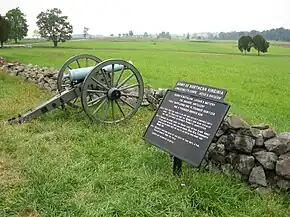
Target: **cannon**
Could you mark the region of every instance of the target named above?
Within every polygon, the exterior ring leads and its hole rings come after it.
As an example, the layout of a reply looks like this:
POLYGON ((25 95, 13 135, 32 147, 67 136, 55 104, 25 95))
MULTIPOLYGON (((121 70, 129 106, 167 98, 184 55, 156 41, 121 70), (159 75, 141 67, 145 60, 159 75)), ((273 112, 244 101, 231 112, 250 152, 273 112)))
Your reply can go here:
POLYGON ((104 61, 95 56, 88 54, 82 54, 71 57, 67 60, 60 69, 57 78, 57 94, 47 101, 33 109, 28 110, 25 114, 14 117, 4 122, 4 124, 19 123, 27 122, 31 118, 40 116, 54 109, 59 108, 65 110, 67 105, 73 108, 82 108, 86 115, 92 122, 101 123, 118 123, 126 119, 130 119, 138 110, 143 100, 144 90, 143 80, 141 74, 131 61, 127 61, 120 59, 108 59, 104 61))

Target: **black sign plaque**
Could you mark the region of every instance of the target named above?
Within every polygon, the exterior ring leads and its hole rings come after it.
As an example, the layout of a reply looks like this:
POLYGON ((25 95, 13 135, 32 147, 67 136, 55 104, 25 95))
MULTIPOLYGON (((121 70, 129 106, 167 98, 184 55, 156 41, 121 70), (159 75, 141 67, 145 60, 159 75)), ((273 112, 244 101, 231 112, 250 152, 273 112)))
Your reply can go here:
POLYGON ((219 101, 223 101, 227 93, 227 90, 222 88, 218 88, 206 85, 203 85, 192 83, 181 81, 177 81, 177 82, 174 88, 177 90, 184 91, 182 92, 187 92, 194 95, 204 97, 208 99, 218 100, 219 101))
POLYGON ((231 107, 227 103, 220 101, 208 99, 204 97, 197 96, 181 91, 174 89, 168 89, 159 107, 147 128, 145 133, 143 139, 176 157, 198 168, 210 144, 228 110, 231 107))

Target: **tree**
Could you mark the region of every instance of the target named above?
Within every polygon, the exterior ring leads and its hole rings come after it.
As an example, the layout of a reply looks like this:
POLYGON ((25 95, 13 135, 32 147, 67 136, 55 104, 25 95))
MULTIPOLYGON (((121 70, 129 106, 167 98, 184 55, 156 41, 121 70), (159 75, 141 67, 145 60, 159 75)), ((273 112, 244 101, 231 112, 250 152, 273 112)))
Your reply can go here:
POLYGON ((88 32, 89 28, 88 27, 84 27, 83 34, 84 32, 84 37, 85 39, 88 35, 88 32))
POLYGON ((33 37, 35 37, 37 39, 41 38, 40 37, 39 30, 37 29, 36 28, 33 32, 33 37))
POLYGON ((190 35, 191 34, 187 33, 186 39, 190 39, 190 35))
POLYGON ((146 38, 148 38, 148 33, 146 32, 145 31, 143 37, 146 38))
POLYGON ((129 36, 133 36, 133 31, 131 29, 129 32, 129 36))
POLYGON ((72 26, 67 20, 68 16, 61 16, 62 12, 60 9, 54 8, 53 9, 49 9, 45 12, 41 12, 37 17, 37 19, 38 19, 36 23, 39 29, 39 32, 42 37, 53 41, 54 47, 57 47, 59 41, 60 42, 64 42, 71 39, 72 37, 71 35, 73 31, 73 27, 72 26))
POLYGON ((246 52, 250 52, 252 46, 253 40, 251 36, 247 36, 243 35, 245 36, 241 36, 238 41, 238 49, 242 52, 244 51, 246 55, 246 52))
POLYGON ((1 48, 3 48, 3 43, 7 41, 9 37, 10 31, 10 27, 11 29, 9 21, 4 16, 3 18, 0 14, 0 38, 1 48))
POLYGON ((258 51, 258 55, 260 55, 260 52, 264 53, 268 52, 268 50, 270 43, 264 39, 264 37, 260 34, 253 36, 253 47, 258 51))
POLYGON ((169 32, 166 32, 165 37, 171 40, 171 36, 169 32))
POLYGON ((10 35, 9 33, 9 38, 12 39, 17 43, 17 41, 23 39, 26 35, 27 37, 28 27, 27 22, 25 16, 25 15, 17 6, 17 8, 9 10, 6 14, 6 16, 10 24, 11 28, 10 35))

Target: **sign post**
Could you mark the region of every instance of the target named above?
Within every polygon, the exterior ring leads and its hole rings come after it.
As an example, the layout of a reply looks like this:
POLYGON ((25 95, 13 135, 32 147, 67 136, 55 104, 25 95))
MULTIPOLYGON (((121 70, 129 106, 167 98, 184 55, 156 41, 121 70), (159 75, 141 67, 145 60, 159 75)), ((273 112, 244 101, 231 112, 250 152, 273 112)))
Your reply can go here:
POLYGON ((202 85, 191 84, 183 82, 177 82, 175 89, 168 89, 153 118, 147 128, 144 134, 144 140, 167 152, 173 156, 173 173, 179 175, 181 171, 182 160, 195 167, 199 167, 206 152, 221 123, 228 111, 230 107, 227 103, 223 102, 226 92, 225 90, 202 85))

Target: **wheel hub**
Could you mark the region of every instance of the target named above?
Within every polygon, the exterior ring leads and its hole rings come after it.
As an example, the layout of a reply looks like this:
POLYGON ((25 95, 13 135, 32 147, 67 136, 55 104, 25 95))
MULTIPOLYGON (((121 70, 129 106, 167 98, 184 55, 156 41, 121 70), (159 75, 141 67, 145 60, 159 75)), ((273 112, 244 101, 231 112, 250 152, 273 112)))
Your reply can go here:
POLYGON ((111 88, 110 90, 109 88, 108 94, 108 98, 111 100, 116 100, 120 98, 121 96, 121 91, 116 88, 111 88))

